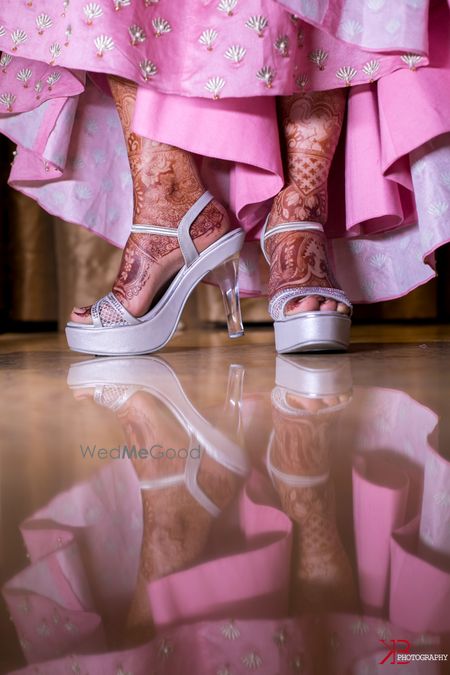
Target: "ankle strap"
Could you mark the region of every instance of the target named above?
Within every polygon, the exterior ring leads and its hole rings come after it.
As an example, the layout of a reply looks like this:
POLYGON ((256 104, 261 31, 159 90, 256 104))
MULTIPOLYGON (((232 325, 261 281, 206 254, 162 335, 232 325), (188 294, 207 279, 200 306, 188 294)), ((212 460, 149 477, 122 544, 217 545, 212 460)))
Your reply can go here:
POLYGON ((206 191, 193 205, 186 213, 181 220, 176 229, 146 224, 133 224, 130 232, 150 234, 154 234, 162 236, 177 237, 179 244, 182 253, 187 267, 191 265, 199 255, 191 237, 190 230, 191 226, 199 215, 214 198, 212 194, 206 191))
POLYGON ((297 221, 279 224, 267 232, 267 227, 269 216, 267 216, 261 235, 260 242, 262 251, 267 262, 271 263, 265 247, 265 240, 271 236, 284 232, 295 231, 315 231, 324 232, 323 224, 311 221, 297 221))

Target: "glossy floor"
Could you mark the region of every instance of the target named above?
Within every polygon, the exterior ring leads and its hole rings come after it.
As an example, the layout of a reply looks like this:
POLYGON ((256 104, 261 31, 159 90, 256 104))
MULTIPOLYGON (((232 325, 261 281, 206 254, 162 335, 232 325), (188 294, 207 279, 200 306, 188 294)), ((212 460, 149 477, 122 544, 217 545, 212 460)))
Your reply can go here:
POLYGON ((449 653, 450 615, 450 327, 369 327, 355 327, 351 352, 345 355, 275 356, 270 331, 252 330, 242 341, 228 342, 220 330, 181 334, 160 355, 117 359, 92 359, 66 351, 63 335, 0 336, 1 419, 1 523, 0 671, 48 675, 170 675, 307 674, 332 675, 385 673, 396 662, 410 658, 409 674, 420 675, 450 672, 442 654, 449 653))

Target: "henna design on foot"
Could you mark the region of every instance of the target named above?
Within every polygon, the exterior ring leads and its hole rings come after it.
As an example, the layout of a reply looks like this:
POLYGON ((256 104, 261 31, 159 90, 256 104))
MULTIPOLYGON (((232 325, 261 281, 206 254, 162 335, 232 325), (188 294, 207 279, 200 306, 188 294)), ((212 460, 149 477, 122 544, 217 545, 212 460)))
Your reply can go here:
MULTIPOLYGON (((134 202, 133 220, 137 224, 148 224, 175 229, 184 215, 205 190, 199 176, 193 156, 184 150, 142 137, 133 132, 131 127, 136 97, 137 85, 110 75, 109 84, 123 128, 133 182, 134 202)), ((183 266, 184 261, 176 238, 156 235, 133 233, 129 237, 123 253, 120 267, 113 289, 114 294, 132 315, 139 317, 148 311, 156 294, 183 266)), ((215 199, 201 213, 191 227, 191 235, 195 242, 198 251, 202 251, 230 229, 229 219, 225 209, 215 199)), ((74 308, 70 319, 74 321, 92 323, 90 308, 74 308)))
MULTIPOLYGON (((355 585, 349 559, 341 541, 337 527, 334 488, 331 478, 318 485, 307 487, 293 487, 275 477, 275 484, 283 509, 294 523, 293 577, 294 587, 293 601, 296 609, 317 611, 326 610, 347 610, 353 607, 356 601, 355 585)), ((328 406, 323 399, 320 405, 316 399, 314 403, 322 413, 296 417, 273 408, 274 439, 271 458, 273 465, 285 473, 304 477, 323 475, 330 469, 330 454, 332 450, 333 424, 341 413, 324 411, 328 406)), ((290 405, 305 410, 311 405, 311 400, 297 395, 291 395, 290 405)))
MULTIPOLYGON (((345 92, 340 90, 295 95, 281 98, 280 106, 286 153, 286 186, 275 198, 269 218, 268 230, 281 222, 305 221, 326 222, 328 206, 327 181, 330 168, 341 130, 345 105, 345 92)), ((267 239, 267 250, 271 261, 269 284, 269 296, 287 286, 315 286, 334 287, 334 282, 330 276, 324 236, 316 232, 292 232, 275 235, 267 239)), ((291 301, 286 306, 286 314, 323 309, 348 312, 348 308, 341 303, 315 296, 291 301)))

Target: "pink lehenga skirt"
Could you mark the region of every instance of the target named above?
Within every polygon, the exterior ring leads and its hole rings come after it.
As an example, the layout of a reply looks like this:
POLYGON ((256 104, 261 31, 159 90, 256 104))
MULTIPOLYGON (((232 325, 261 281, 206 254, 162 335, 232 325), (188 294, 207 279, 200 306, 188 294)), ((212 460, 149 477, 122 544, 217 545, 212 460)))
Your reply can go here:
POLYGON ((345 126, 331 171, 329 220, 326 226, 330 256, 339 283, 354 302, 373 302, 401 296, 434 276, 434 251, 450 239, 450 95, 450 15, 446 0, 400 0, 394 3, 383 0, 190 0, 175 3, 164 0, 2 0, 0 12, 0 131, 18 144, 9 184, 37 200, 47 211, 89 229, 122 248, 132 225, 132 180, 121 126, 105 76, 111 73, 136 82, 139 86, 133 125, 136 133, 195 152, 206 185, 228 206, 235 223, 248 233, 241 262, 241 288, 244 294, 265 294, 265 281, 257 239, 272 200, 284 184, 275 96, 345 87, 349 93, 345 126))

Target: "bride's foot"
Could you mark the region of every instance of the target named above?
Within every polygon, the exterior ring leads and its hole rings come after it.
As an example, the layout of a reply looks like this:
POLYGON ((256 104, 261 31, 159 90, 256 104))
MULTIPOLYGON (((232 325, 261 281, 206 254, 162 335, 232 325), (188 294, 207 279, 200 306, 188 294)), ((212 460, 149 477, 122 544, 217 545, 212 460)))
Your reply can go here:
MULTIPOLYGON (((133 184, 133 220, 134 224, 149 225, 175 230, 182 218, 205 191, 193 155, 182 149, 139 136, 132 129, 131 123, 134 113, 137 87, 134 83, 110 76, 108 81, 123 128, 133 184)), ((132 232, 125 247, 119 272, 112 290, 114 295, 131 315, 138 318, 146 313, 164 287, 183 266, 184 260, 176 237, 132 232)), ((190 233, 197 251, 201 252, 230 229, 229 219, 224 208, 215 200, 206 206, 191 226, 190 233)), ((74 307, 69 321, 92 324, 91 307, 74 307)))
MULTIPOLYGON (((335 287, 335 283, 330 275, 324 235, 321 231, 300 231, 283 232, 267 238, 266 247, 270 260, 269 287, 269 296, 272 297, 283 288, 335 287)), ((293 315, 301 312, 320 311, 337 311, 347 315, 350 311, 348 306, 341 302, 318 295, 312 295, 305 298, 298 298, 291 300, 287 303, 284 311, 285 315, 293 315)), ((283 205, 296 199, 296 190, 292 187, 286 187, 275 199, 269 219, 267 231, 281 223, 297 220, 284 211, 283 205)))
MULTIPOLYGON (((138 318, 148 312, 159 293, 183 266, 184 260, 177 238, 151 234, 131 233, 128 239, 122 257, 120 268, 112 289, 113 293, 130 314, 138 318)), ((215 200, 204 209, 191 227, 191 235, 198 252, 202 251, 230 230, 229 219, 225 209, 215 200)), ((86 307, 74 307, 70 316, 70 321, 92 325, 91 306, 86 307)), ((178 221, 169 225, 163 224, 164 227, 176 228, 178 221)), ((184 215, 180 213, 179 220, 184 215)))

